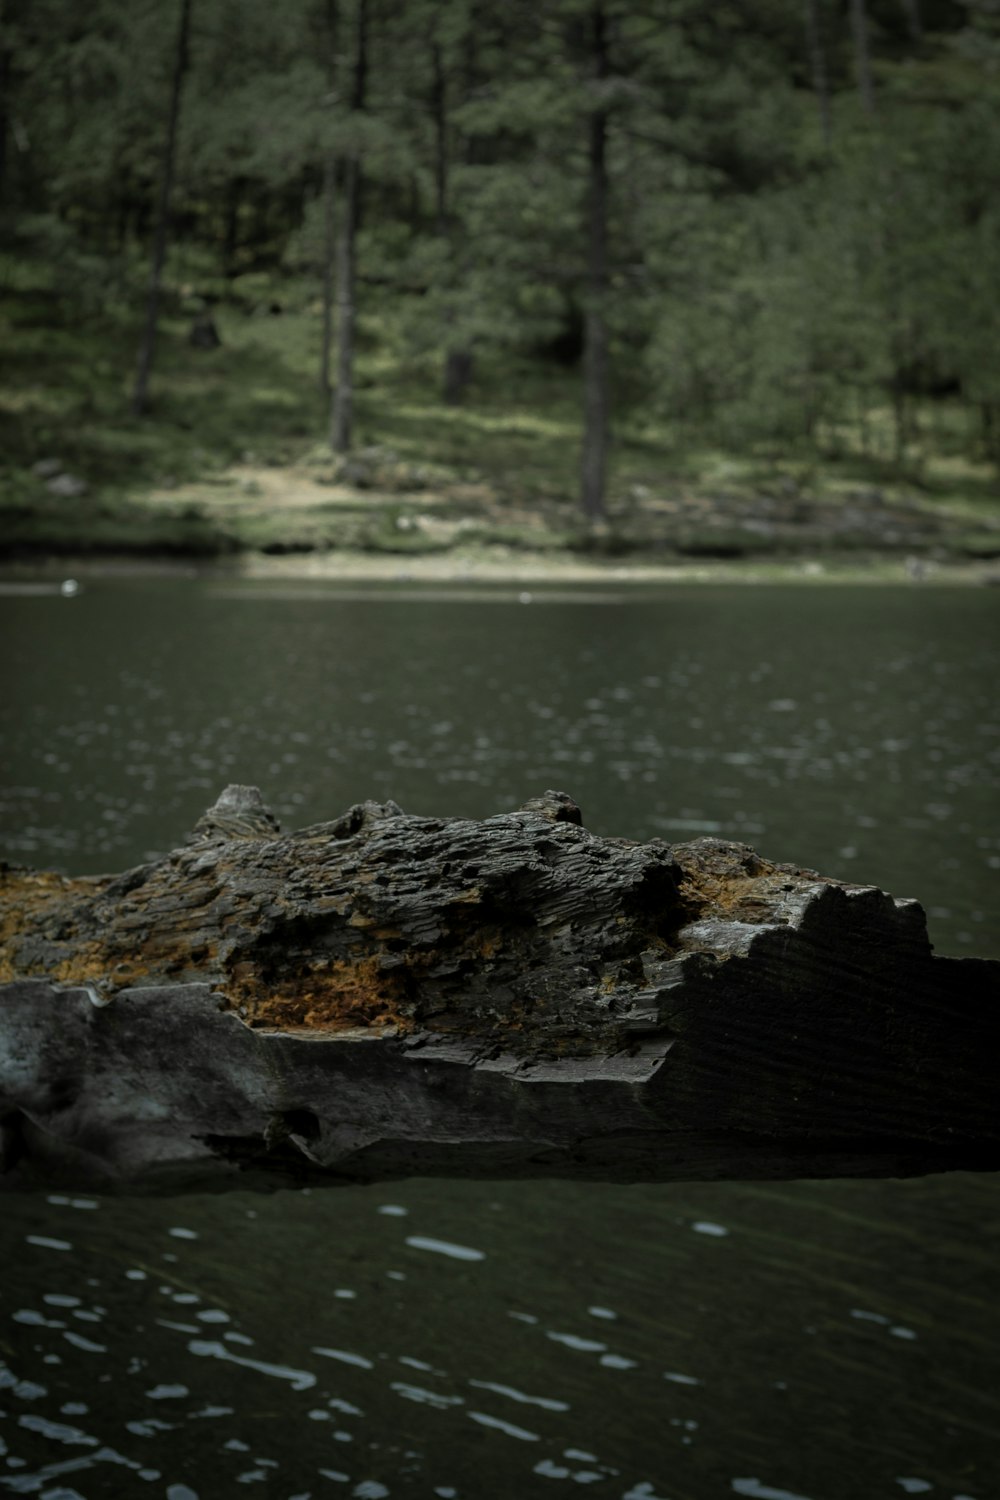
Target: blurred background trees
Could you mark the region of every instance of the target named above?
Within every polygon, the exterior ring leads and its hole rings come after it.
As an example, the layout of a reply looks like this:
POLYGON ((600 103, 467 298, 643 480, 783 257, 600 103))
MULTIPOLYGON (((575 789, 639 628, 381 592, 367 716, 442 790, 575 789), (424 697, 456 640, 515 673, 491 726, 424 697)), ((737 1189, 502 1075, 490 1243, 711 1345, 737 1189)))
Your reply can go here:
MULTIPOLYGON (((332 394, 331 440, 342 451, 351 443, 354 350, 367 316, 392 331, 394 351, 449 404, 467 399, 482 371, 553 366, 579 372, 584 508, 601 516, 608 442, 620 417, 737 447, 763 439, 833 451, 885 443, 900 466, 937 440, 1000 464, 1000 196, 1000 22, 993 0, 745 0, 707 7, 696 0, 508 0, 285 0, 193 0, 174 153, 166 291, 210 305, 244 297, 253 276, 312 285, 317 381, 332 394)), ((131 317, 138 340, 164 170, 182 0, 94 0, 86 9, 49 0, 3 0, 0 29, 0 226, 7 255, 42 266, 82 324, 131 317)))

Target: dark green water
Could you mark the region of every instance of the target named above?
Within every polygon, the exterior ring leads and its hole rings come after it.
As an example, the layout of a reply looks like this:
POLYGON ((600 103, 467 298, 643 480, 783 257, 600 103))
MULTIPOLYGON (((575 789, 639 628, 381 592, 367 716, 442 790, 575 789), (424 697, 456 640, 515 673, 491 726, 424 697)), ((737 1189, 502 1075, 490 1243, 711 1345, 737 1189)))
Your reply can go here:
MULTIPOLYGON (((958 1175, 911 1182, 631 1187, 422 1182, 324 1192, 146 1202, 63 1198, 0 1202, 0 1491, 58 1500, 140 1496, 209 1500, 260 1485, 270 1497, 555 1497, 588 1485, 614 1500, 700 1500, 736 1494, 767 1500, 876 1500, 908 1494, 993 1500, 1000 1494, 1000 1205, 995 1178, 958 1175)), ((550 785, 572 792, 594 831, 644 838, 715 832, 752 841, 762 852, 923 899, 940 952, 1000 954, 998 603, 988 591, 697 589, 645 597, 364 593, 193 583, 97 583, 77 597, 2 597, 5 784, 0 816, 7 858, 79 871, 121 868, 176 842, 227 780, 257 782, 288 825, 322 819, 367 796, 395 798, 407 811, 483 815, 513 806, 550 785)))

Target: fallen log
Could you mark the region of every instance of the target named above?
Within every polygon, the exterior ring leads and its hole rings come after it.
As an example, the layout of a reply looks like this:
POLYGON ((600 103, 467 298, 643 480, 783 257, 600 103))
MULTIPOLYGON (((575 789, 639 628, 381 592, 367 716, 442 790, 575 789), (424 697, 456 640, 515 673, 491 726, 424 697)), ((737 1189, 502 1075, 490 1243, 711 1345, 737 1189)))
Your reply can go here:
POLYGON ((117 877, 76 878, 3 866, 0 878, 0 1186, 15 1190, 60 1185, 146 1193, 378 1180, 410 1175, 578 1177, 619 1181, 905 1175, 1000 1166, 1000 1112, 995 1075, 1000 1026, 1000 961, 934 957, 919 904, 764 859, 747 846, 707 837, 680 844, 599 838, 586 831, 571 798, 551 791, 513 813, 477 821, 406 816, 393 803, 356 805, 339 819, 283 835, 256 788, 228 787, 181 849, 117 877))

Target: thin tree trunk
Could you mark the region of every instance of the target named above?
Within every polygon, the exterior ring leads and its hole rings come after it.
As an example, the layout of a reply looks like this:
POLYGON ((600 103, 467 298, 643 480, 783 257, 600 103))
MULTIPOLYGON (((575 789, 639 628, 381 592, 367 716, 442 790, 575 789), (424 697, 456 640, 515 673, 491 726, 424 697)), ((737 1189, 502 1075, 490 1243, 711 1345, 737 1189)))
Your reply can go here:
POLYGON ((356 234, 360 165, 357 153, 353 153, 346 161, 340 232, 337 237, 336 275, 337 285, 337 378, 332 400, 330 442, 334 452, 344 454, 350 449, 353 423, 353 372, 356 311, 355 296, 356 266, 356 234))
MULTIPOLYGON (((447 117, 447 84, 440 45, 436 39, 431 42, 432 77, 431 108, 434 132, 435 228, 437 237, 441 241, 448 263, 446 277, 450 280, 451 240, 448 204, 449 170, 447 117)), ((461 367, 452 363, 454 352, 450 346, 450 330, 455 318, 451 305, 445 307, 443 318, 446 347, 443 377, 443 397, 448 404, 456 404, 461 398, 462 390, 461 367)))
POLYGON ((323 184, 323 225, 324 237, 322 283, 322 324, 319 380, 321 392, 328 396, 331 390, 330 372, 332 339, 337 245, 336 224, 336 159, 333 152, 329 152, 324 161, 323 184))
MULTIPOLYGON (((331 388, 330 371, 333 325, 336 253, 336 205, 337 163, 335 153, 331 148, 325 155, 323 167, 323 232, 322 295, 322 325, 319 378, 320 389, 325 396, 329 396, 331 388)), ((337 0, 327 0, 325 15, 327 42, 327 83, 332 107, 336 100, 337 48, 337 0)))
POLYGON ((122 153, 117 153, 113 172, 108 176, 104 211, 102 217, 102 245, 103 253, 109 261, 121 253, 123 242, 122 223, 123 201, 125 194, 125 170, 121 157, 122 153))
POLYGON ((0 0, 0 207, 6 207, 7 191, 7 157, 9 130, 9 101, 11 89, 12 55, 10 48, 3 44, 4 12, 3 0, 0 0))
POLYGON ((436 232, 439 237, 447 238, 449 225, 448 212, 448 172, 447 85, 440 45, 436 40, 431 43, 431 56, 433 76, 431 104, 435 144, 435 222, 436 232))
POLYGON ((906 398, 898 366, 892 377, 892 396, 894 439, 894 461, 897 467, 902 467, 906 457, 908 431, 906 398))
POLYGON ((116 254, 123 255, 127 243, 130 201, 128 188, 123 186, 119 182, 119 191, 117 201, 115 241, 116 254))
POLYGON ((239 213, 242 197, 243 179, 238 176, 231 179, 228 185, 226 196, 222 254, 223 274, 228 277, 232 274, 235 257, 239 242, 239 213))
POLYGON ((1000 402, 985 400, 979 403, 982 437, 985 453, 988 459, 1000 465, 1000 402))
POLYGON ((160 289, 168 235, 171 195, 174 175, 177 131, 184 74, 187 68, 192 0, 182 0, 175 52, 165 148, 144 329, 140 346, 132 404, 133 414, 140 415, 146 410, 157 328, 160 289))
POLYGON ((857 420, 860 437, 862 455, 866 458, 871 457, 872 450, 868 403, 864 392, 859 387, 856 392, 857 420))
MULTIPOLYGON (((608 188, 606 158, 608 112, 601 94, 589 115, 587 258, 587 299, 584 324, 583 372, 584 376, 584 423, 581 472, 581 497, 585 515, 592 522, 605 518, 605 491, 610 432, 609 358, 606 313, 608 278, 607 217, 608 188)), ((602 0, 596 0, 591 13, 593 74, 598 89, 609 74, 606 19, 602 0)))
MULTIPOLYGON (((448 253, 453 251, 453 226, 449 206, 449 165, 447 80, 439 44, 435 40, 431 47, 433 78, 431 105, 435 145, 434 171, 435 185, 435 226, 437 235, 448 253)), ((443 369, 442 392, 446 404, 455 405, 461 402, 471 379, 473 367, 473 352, 467 345, 455 342, 451 335, 456 316, 453 307, 447 306, 444 313, 445 352, 443 369)))
POLYGON ((443 394, 445 402, 450 405, 458 405, 463 401, 471 381, 474 369, 474 354, 470 346, 449 348, 446 352, 443 377, 443 394))
POLYGON ((806 39, 810 62, 813 87, 817 102, 822 138, 825 149, 830 150, 832 135, 829 84, 823 33, 818 0, 804 0, 804 16, 806 39))
POLYGON ((903 0, 903 8, 906 16, 909 33, 912 40, 919 43, 923 38, 923 26, 920 8, 920 0, 903 0))
POLYGON ((869 115, 874 115, 876 104, 874 83, 871 66, 868 19, 866 4, 866 0, 851 0, 851 22, 855 51, 857 84, 863 109, 869 115))
MULTIPOLYGON (((359 220, 361 177, 360 152, 356 145, 345 160, 343 176, 343 195, 340 230, 337 240, 337 381, 331 408, 330 441, 334 452, 345 453, 350 449, 353 423, 354 353, 356 310, 356 239, 359 220)), ((358 114, 365 107, 368 59, 367 36, 367 0, 358 0, 354 69, 351 99, 351 110, 358 114)))
MULTIPOLYGON (((885 274, 887 323, 890 330, 890 351, 893 368, 890 384, 890 395, 893 413, 892 458, 898 468, 904 464, 909 436, 909 413, 902 373, 904 364, 903 353, 907 343, 904 319, 902 288, 895 230, 891 205, 898 192, 891 164, 887 161, 882 144, 873 130, 871 140, 880 182, 880 196, 874 206, 874 234, 877 256, 885 274)), ((873 126, 877 113, 877 99, 871 65, 868 15, 865 0, 851 0, 851 21, 855 47, 857 82, 862 109, 873 126)))

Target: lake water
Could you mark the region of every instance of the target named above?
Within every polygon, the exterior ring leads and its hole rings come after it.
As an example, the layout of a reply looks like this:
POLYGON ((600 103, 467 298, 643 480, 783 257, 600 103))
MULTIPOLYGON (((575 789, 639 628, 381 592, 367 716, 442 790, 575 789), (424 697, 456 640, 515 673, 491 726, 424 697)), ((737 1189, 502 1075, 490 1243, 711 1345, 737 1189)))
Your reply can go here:
MULTIPOLYGON (((264 1490, 269 1498, 576 1496, 581 1485, 610 1500, 892 1500, 995 1500, 1000 1493, 1000 1204, 996 1177, 961 1174, 915 1181, 655 1186, 417 1181, 366 1188, 150 1201, 64 1196, 0 1200, 0 1492, 63 1500, 142 1496, 207 1500, 264 1490)), ((257 783, 287 827, 334 816, 355 800, 392 797, 410 812, 480 816, 511 808, 549 786, 570 791, 597 833, 681 840, 707 831, 752 842, 765 854, 923 899, 939 952, 1000 955, 998 596, 985 590, 677 588, 662 593, 277 587, 208 580, 95 582, 76 596, 2 596, 5 779, 0 815, 6 858, 78 872, 120 869, 177 843, 228 780, 257 783)))

